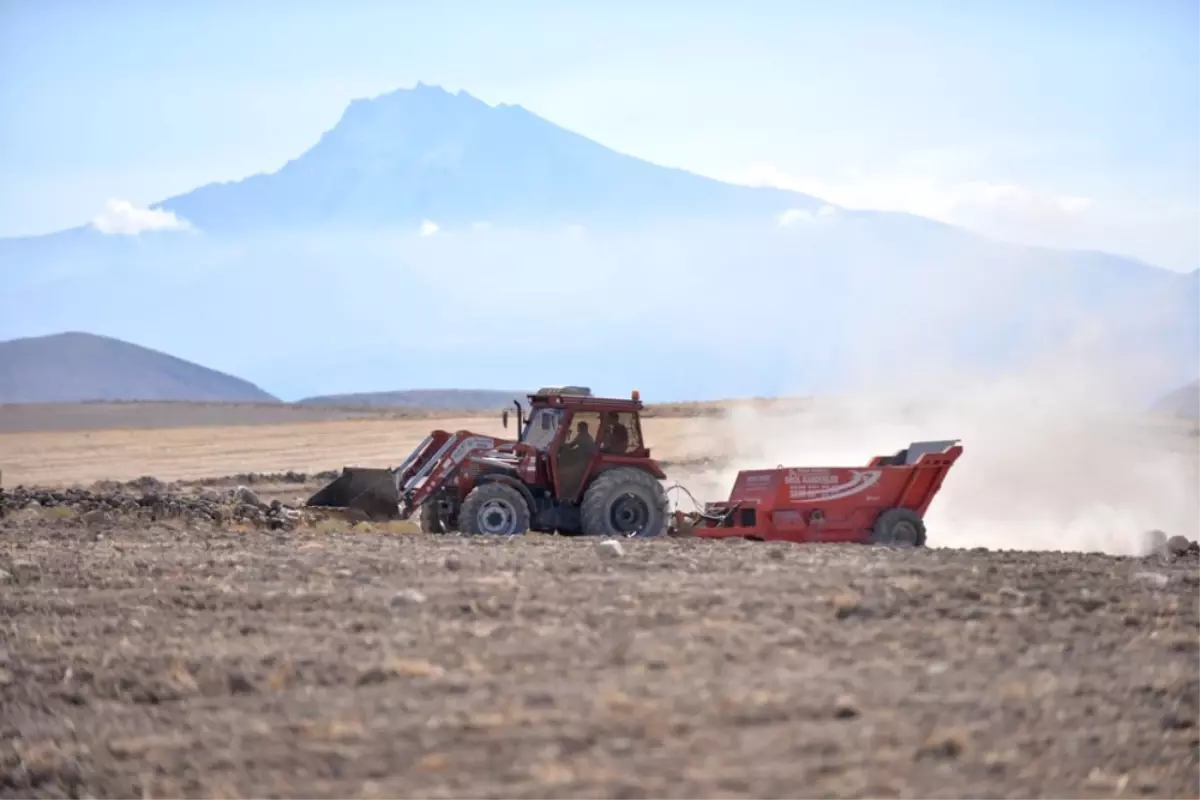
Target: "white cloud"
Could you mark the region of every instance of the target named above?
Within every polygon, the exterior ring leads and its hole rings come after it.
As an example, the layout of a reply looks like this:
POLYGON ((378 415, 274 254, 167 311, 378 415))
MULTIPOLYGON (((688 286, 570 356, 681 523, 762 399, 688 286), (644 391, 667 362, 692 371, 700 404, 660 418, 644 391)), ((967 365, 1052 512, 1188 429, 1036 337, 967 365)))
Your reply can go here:
POLYGON ((91 225, 102 233, 109 235, 137 235, 146 231, 177 230, 189 230, 193 228, 190 223, 177 217, 173 212, 136 207, 130 202, 117 199, 109 199, 106 204, 105 211, 92 219, 91 225))
POLYGON ((837 208, 824 203, 815 213, 805 209, 789 209, 778 217, 778 224, 782 227, 791 227, 801 223, 809 224, 818 222, 821 218, 827 218, 837 213, 837 208))
POLYGON ((799 223, 813 222, 813 215, 808 211, 804 209, 793 208, 786 211, 779 215, 778 220, 779 227, 791 227, 799 223))
POLYGON ((440 229, 436 222, 428 220, 424 220, 420 226, 419 232, 421 237, 428 237, 437 233, 440 229))
MULTIPOLYGON (((784 188, 818 197, 845 209, 865 209, 906 212, 960 226, 996 239, 1057 248, 1097 250, 1136 257, 1156 265, 1183 272, 1194 270, 1200 262, 1200 230, 1197 206, 1081 196, 1077 194, 1048 191, 1012 181, 992 180, 957 180, 952 177, 979 168, 963 159, 927 157, 907 162, 904 168, 881 172, 850 168, 834 178, 792 174, 767 164, 712 175, 716 178, 746 185, 784 188)), ((777 222, 784 227, 814 220, 787 211, 777 222)))
POLYGON ((1065 195, 1042 194, 1025 187, 1009 184, 1000 184, 981 181, 974 181, 956 186, 947 196, 951 204, 949 215, 970 220, 971 216, 979 213, 992 214, 1011 219, 1015 222, 1026 222, 1038 224, 1052 224, 1068 222, 1092 209, 1094 203, 1088 198, 1065 195))
MULTIPOLYGON (((857 170, 850 171, 843 179, 828 179, 790 174, 769 165, 758 165, 723 176, 727 180, 753 186, 771 186, 809 194, 846 208, 909 212, 948 223, 986 229, 998 227, 1026 226, 1039 227, 1069 225, 1093 209, 1094 204, 1089 198, 1041 192, 1029 187, 1014 184, 979 180, 958 182, 940 180, 918 175, 865 175, 857 170)), ((799 220, 794 214, 791 223, 799 220)))

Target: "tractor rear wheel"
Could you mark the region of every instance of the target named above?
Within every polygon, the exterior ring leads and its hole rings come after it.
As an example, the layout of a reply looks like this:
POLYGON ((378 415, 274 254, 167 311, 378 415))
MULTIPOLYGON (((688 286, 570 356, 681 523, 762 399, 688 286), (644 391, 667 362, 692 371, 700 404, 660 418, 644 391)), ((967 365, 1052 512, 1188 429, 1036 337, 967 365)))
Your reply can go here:
POLYGON ((668 526, 668 499, 660 482, 647 472, 636 468, 618 467, 601 473, 586 490, 581 505, 582 530, 585 535, 598 535, 612 537, 656 537, 664 534, 668 526))
POLYGON ((890 508, 881 513, 874 524, 871 535, 871 543, 901 547, 923 547, 926 539, 926 528, 923 520, 917 513, 905 508, 890 508))
POLYGON ((469 535, 512 535, 524 533, 530 529, 531 519, 530 508, 523 495, 515 488, 502 483, 494 482, 477 485, 465 498, 458 515, 459 525, 462 532, 469 535))

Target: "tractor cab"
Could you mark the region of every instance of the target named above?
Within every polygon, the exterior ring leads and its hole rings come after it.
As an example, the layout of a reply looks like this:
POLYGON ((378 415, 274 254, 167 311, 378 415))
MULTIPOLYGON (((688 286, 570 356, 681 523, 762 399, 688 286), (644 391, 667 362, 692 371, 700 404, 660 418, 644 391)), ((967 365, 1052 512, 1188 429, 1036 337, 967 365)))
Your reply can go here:
MULTIPOLYGON (((596 398, 588 387, 543 388, 529 395, 530 407, 528 416, 523 418, 520 402, 515 402, 519 442, 533 448, 541 461, 546 459, 559 499, 576 501, 584 482, 597 467, 634 461, 644 462, 650 458, 650 450, 645 447, 639 417, 643 406, 638 392, 634 390, 629 398, 596 398)), ((505 411, 501 421, 508 428, 509 412, 505 411)))

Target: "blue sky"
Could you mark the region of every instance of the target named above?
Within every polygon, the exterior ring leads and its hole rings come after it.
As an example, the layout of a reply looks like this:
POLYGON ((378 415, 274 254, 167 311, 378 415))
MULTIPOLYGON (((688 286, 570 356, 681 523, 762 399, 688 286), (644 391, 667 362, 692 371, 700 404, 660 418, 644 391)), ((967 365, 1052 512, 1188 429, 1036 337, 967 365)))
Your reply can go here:
POLYGON ((1195 0, 1108 0, 907 2, 813 1, 730 3, 345 2, 2 0, 0 4, 0 236, 42 233, 86 222, 113 197, 144 205, 204 183, 274 169, 315 142, 351 100, 423 81, 470 92, 491 103, 513 102, 612 147, 660 163, 732 180, 797 188, 843 205, 912 211, 1017 241, 1114 251, 1182 271, 1200 267, 1200 17, 1195 0))

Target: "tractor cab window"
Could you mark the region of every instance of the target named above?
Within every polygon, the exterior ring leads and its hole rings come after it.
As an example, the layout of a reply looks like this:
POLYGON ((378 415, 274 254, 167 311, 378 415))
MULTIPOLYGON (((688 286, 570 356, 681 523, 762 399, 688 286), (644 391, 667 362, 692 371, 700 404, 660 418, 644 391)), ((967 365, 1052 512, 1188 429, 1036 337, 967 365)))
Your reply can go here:
POLYGON ((562 444, 562 448, 576 450, 590 454, 596 447, 600 426, 600 414, 596 412, 575 412, 572 417, 569 430, 562 444))
POLYGON ((599 440, 601 451, 611 455, 626 455, 639 451, 642 446, 639 435, 638 425, 632 412, 606 412, 601 421, 599 440))
POLYGON ((597 440, 600 423, 600 413, 577 411, 572 414, 566 434, 558 449, 558 489, 561 496, 574 497, 587 474, 590 463, 597 449, 597 440))
POLYGON ((543 408, 534 412, 521 437, 522 442, 533 446, 540 452, 545 452, 555 439, 563 413, 561 409, 543 408))

